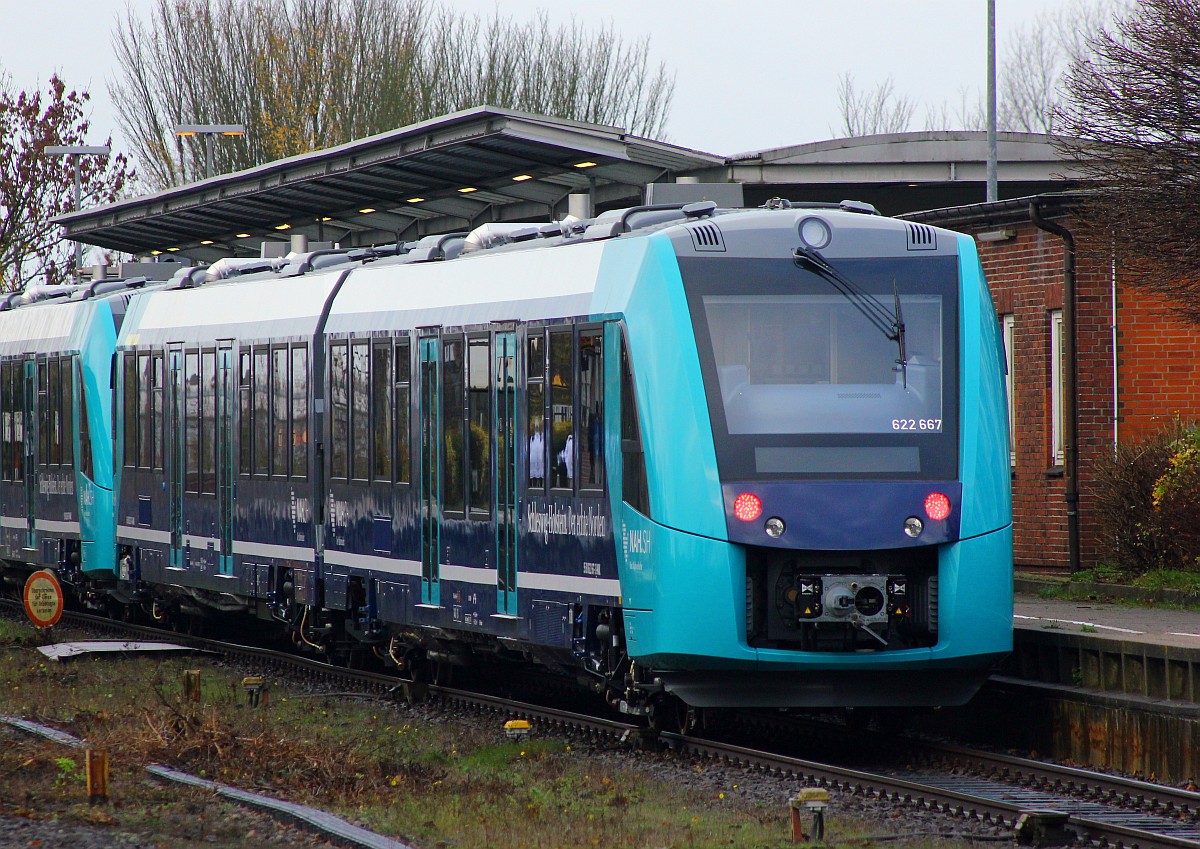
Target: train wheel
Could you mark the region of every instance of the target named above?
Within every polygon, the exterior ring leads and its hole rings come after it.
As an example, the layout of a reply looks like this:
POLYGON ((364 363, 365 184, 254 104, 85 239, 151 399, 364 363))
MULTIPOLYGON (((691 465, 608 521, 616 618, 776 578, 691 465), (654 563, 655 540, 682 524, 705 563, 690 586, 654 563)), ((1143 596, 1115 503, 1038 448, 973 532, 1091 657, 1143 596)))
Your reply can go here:
POLYGON ((653 697, 649 705, 648 726, 653 733, 679 733, 686 734, 696 729, 698 713, 681 699, 669 694, 653 697))
POLYGON ((429 664, 431 668, 431 683, 437 686, 448 687, 452 686, 456 675, 455 665, 444 661, 430 661, 429 664))

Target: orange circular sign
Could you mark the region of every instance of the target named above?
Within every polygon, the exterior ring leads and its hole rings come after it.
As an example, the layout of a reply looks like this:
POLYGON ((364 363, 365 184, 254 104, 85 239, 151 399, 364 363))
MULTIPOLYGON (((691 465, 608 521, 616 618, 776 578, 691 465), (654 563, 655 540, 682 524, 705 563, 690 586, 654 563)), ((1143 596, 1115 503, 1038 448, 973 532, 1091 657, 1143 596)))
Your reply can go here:
POLYGON ((23 596, 26 613, 35 626, 42 628, 53 626, 61 617, 64 605, 63 593, 60 583, 54 574, 48 570, 39 570, 30 575, 25 585, 23 596))

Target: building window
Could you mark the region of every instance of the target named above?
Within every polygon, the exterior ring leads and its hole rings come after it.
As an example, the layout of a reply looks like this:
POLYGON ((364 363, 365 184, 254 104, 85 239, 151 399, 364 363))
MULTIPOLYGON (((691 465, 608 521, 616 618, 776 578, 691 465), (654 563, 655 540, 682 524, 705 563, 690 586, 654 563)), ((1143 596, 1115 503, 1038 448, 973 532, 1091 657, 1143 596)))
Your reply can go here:
POLYGON ((1063 362, 1063 323, 1061 310, 1056 310, 1049 313, 1051 348, 1050 376, 1051 396, 1051 442, 1053 465, 1064 466, 1064 405, 1065 389, 1063 362))
POLYGON ((1015 396, 1014 340, 1015 328, 1015 316, 1011 314, 1001 316, 1001 327, 1006 366, 1006 394, 1008 418, 1008 429, 1010 452, 1010 465, 1016 466, 1015 396))

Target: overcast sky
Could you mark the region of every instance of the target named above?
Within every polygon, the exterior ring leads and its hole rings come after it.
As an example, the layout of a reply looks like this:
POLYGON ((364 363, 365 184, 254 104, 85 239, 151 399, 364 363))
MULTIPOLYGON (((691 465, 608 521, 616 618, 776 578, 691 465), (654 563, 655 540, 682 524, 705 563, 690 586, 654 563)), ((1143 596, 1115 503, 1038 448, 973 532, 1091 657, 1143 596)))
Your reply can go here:
MULTIPOLYGON (((502 0, 502 12, 520 20, 546 8, 552 22, 576 20, 599 27, 609 21, 630 42, 649 33, 652 53, 678 75, 666 139, 686 147, 725 155, 839 136, 837 85, 841 73, 852 72, 860 89, 867 90, 891 76, 897 92, 919 103, 911 129, 923 129, 925 110, 948 104, 952 115, 964 97, 973 102, 986 86, 986 0, 691 0, 613 0, 603 3, 566 3, 561 0, 502 0)), ((0 64, 19 90, 41 84, 58 71, 70 86, 88 88, 93 94, 93 132, 88 141, 95 144, 111 133, 120 147, 106 84, 116 74, 109 47, 114 22, 129 7, 146 17, 151 0, 0 0, 0 64)), ((1002 46, 1007 32, 1033 20, 1038 11, 1067 0, 997 0, 998 40, 1002 46)), ((497 6, 495 0, 447 0, 454 8, 490 15, 497 6)))

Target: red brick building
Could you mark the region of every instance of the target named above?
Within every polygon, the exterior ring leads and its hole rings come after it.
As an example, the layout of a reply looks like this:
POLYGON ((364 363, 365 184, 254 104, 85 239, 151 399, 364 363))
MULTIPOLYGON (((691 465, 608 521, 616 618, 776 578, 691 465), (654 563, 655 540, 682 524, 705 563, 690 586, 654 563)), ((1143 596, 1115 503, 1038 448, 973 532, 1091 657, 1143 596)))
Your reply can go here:
POLYGON ((1123 282, 1108 246, 1087 240, 1076 231, 1075 209, 1079 195, 1058 193, 911 214, 906 217, 974 235, 1004 333, 1010 364, 1015 559, 1018 567, 1069 570, 1072 566, 1072 537, 1068 506, 1071 490, 1077 491, 1077 569, 1114 559, 1101 541, 1092 492, 1094 462, 1112 453, 1116 444, 1135 442, 1175 418, 1200 421, 1200 329, 1177 319, 1163 302, 1123 282), (1070 339, 1063 326, 1071 321, 1063 296, 1069 290, 1068 265, 1073 242, 1075 297, 1075 404, 1070 403, 1070 339), (1077 477, 1070 461, 1072 412, 1078 447, 1077 477))

